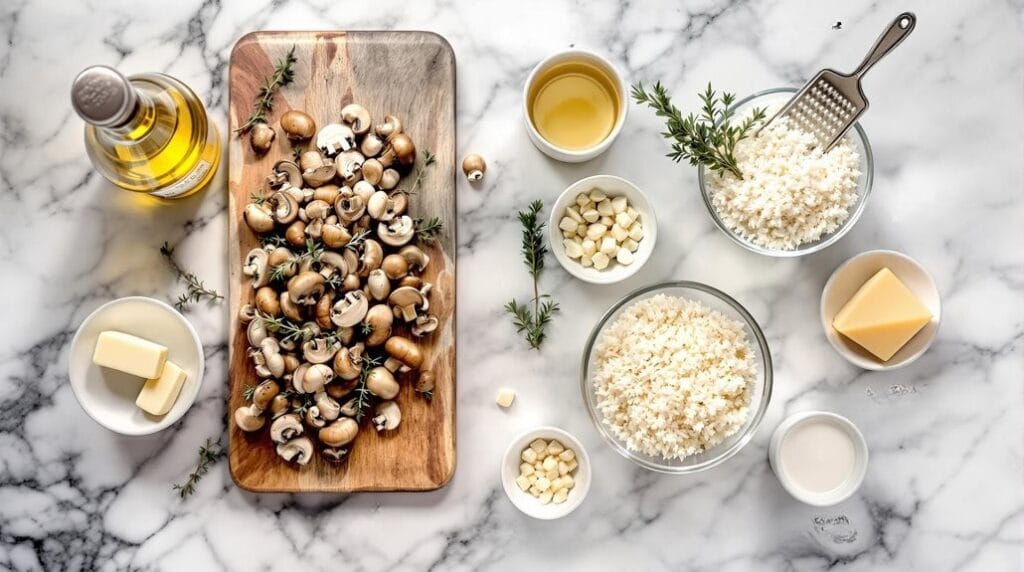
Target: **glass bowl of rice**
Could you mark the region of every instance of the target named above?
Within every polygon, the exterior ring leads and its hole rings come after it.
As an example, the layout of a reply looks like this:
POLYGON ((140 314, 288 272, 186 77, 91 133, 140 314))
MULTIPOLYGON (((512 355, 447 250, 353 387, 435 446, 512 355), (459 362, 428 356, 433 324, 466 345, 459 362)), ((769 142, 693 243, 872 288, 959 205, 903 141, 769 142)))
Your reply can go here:
MULTIPOLYGON (((872 188, 874 167, 871 147, 862 126, 858 122, 827 155, 810 148, 808 134, 787 128, 777 120, 756 138, 752 136, 736 145, 736 158, 744 177, 742 181, 730 173, 723 175, 699 168, 698 180, 704 202, 716 226, 732 240, 751 251, 773 257, 797 257, 817 252, 836 242, 850 230, 861 216, 872 188)), ((783 87, 758 92, 733 105, 733 122, 740 120, 756 107, 766 108, 768 119, 798 92, 795 88, 783 87)))
POLYGON ((600 435, 615 451, 640 466, 653 471, 675 474, 695 473, 716 466, 739 452, 752 438, 762 420, 770 400, 773 382, 772 363, 768 345, 758 323, 740 303, 721 291, 701 283, 682 281, 652 285, 632 292, 610 307, 598 322, 587 340, 581 367, 581 390, 590 416, 600 435))

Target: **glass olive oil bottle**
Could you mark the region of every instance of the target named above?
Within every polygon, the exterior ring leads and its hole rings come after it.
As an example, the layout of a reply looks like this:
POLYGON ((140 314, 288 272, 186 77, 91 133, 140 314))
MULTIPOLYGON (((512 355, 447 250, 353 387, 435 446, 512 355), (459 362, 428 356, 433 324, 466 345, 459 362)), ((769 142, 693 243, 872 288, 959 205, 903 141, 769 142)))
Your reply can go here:
POLYGON ((72 103, 75 110, 86 122, 85 141, 89 156, 96 169, 113 183, 125 189, 165 199, 183 198, 198 191, 214 176, 221 153, 219 136, 201 101, 191 89, 172 77, 154 72, 125 77, 109 66, 93 66, 84 70, 75 79, 72 88, 72 103))

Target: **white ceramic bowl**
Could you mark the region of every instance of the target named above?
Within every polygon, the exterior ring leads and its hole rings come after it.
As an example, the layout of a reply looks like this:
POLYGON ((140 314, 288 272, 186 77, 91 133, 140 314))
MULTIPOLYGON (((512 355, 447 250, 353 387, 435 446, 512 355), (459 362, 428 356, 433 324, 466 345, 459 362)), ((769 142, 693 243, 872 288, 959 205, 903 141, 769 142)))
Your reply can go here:
POLYGON ((595 175, 577 181, 564 190, 551 208, 548 225, 549 241, 549 248, 563 268, 572 275, 584 281, 597 284, 609 284, 619 282, 637 273, 647 261, 654 249, 657 239, 658 224, 654 210, 642 191, 632 183, 619 177, 608 175, 595 175), (637 210, 644 230, 644 238, 640 241, 633 264, 626 266, 614 261, 606 268, 600 271, 592 267, 585 268, 577 260, 571 259, 566 255, 562 233, 558 227, 567 207, 575 205, 575 197, 582 192, 588 192, 594 189, 600 189, 610 196, 625 196, 631 206, 637 210))
POLYGON ((938 330, 941 316, 940 294, 932 277, 918 262, 903 254, 888 250, 875 250, 862 253, 848 260, 835 270, 823 288, 820 306, 820 315, 826 338, 840 355, 855 365, 868 370, 890 370, 910 364, 926 352, 932 343, 938 330), (887 361, 883 362, 856 343, 837 332, 832 325, 835 316, 865 282, 884 267, 888 267, 929 310, 933 316, 931 321, 887 361))
POLYGON ((521 511, 531 517, 544 520, 558 519, 571 513, 582 503, 589 490, 591 482, 591 468, 590 459, 582 443, 568 432, 555 427, 545 426, 524 432, 512 440, 504 454, 501 467, 501 477, 503 488, 510 501, 521 511), (564 503, 558 504, 543 504, 528 492, 521 490, 514 481, 518 477, 522 451, 537 438, 548 440, 555 439, 576 453, 578 467, 574 475, 575 484, 564 503))
POLYGON ((597 157, 609 148, 618 136, 627 117, 629 105, 629 92, 622 76, 612 63, 605 58, 593 52, 580 49, 570 49, 553 54, 536 65, 529 75, 524 85, 522 97, 523 116, 530 139, 537 148, 550 157, 560 161, 572 163, 583 162, 597 157), (529 106, 529 92, 538 74, 557 64, 569 61, 579 61, 581 60, 588 62, 604 70, 617 84, 620 106, 619 113, 612 131, 599 143, 593 147, 581 150, 565 149, 552 144, 542 137, 530 119, 529 106))
POLYGON ((125 435, 145 435, 159 431, 177 422, 193 404, 201 386, 204 372, 204 356, 201 342, 192 325, 176 310, 162 301, 142 296, 132 296, 111 301, 94 310, 80 325, 71 345, 69 368, 69 377, 73 392, 86 413, 101 425, 114 432, 125 435), (108 330, 122 331, 168 347, 168 359, 180 366, 188 375, 177 399, 169 412, 162 416, 153 416, 135 406, 135 400, 145 380, 125 373, 95 365, 92 359, 99 333, 108 330))
POLYGON ((868 461, 868 448, 863 435, 855 425, 845 417, 830 412, 820 411, 809 411, 795 414, 788 417, 775 429, 769 444, 769 463, 784 489, 797 500, 813 506, 832 506, 845 500, 855 493, 862 483, 866 473, 868 461), (779 467, 778 458, 783 440, 790 431, 797 426, 812 421, 823 421, 832 424, 845 432, 853 442, 855 459, 852 473, 842 485, 835 489, 823 493, 808 491, 795 485, 784 470, 779 467))

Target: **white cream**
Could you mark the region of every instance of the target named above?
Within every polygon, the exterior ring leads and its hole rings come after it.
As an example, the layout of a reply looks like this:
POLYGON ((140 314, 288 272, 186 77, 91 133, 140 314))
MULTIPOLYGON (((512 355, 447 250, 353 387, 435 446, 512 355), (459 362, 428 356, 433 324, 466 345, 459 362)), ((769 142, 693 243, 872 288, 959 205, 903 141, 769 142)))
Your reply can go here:
POLYGON ((779 468, 795 486, 811 493, 825 493, 838 489, 854 474, 856 459, 855 445, 849 433, 828 419, 811 419, 803 423, 799 423, 786 434, 782 441, 779 454, 779 468))

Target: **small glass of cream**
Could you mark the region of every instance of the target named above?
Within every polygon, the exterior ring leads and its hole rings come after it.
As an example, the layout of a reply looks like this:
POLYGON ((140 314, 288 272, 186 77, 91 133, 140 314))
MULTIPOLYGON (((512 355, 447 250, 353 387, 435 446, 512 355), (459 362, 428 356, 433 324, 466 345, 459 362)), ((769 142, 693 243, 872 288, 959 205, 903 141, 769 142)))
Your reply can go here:
POLYGON ((829 506, 837 504, 849 498, 860 486, 866 473, 868 458, 868 450, 864 437, 854 424, 846 418, 833 413, 821 411, 812 411, 795 414, 785 419, 773 433, 769 446, 769 462, 774 472, 785 490, 798 500, 807 504, 817 506, 829 506))

